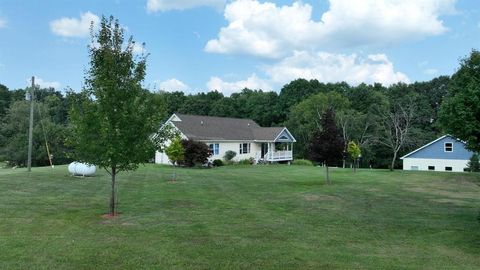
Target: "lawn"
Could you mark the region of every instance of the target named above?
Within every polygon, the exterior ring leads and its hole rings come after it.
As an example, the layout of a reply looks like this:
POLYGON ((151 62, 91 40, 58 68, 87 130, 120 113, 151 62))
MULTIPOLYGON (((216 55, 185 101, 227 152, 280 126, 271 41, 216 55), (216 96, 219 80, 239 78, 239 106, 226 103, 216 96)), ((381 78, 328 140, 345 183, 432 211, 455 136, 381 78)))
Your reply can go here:
POLYGON ((0 169, 0 269, 284 269, 480 269, 480 224, 477 218, 480 210, 480 175, 470 174, 361 170, 354 175, 350 170, 332 169, 333 185, 325 185, 323 168, 299 166, 234 166, 211 169, 182 169, 178 171, 179 180, 174 184, 168 181, 172 168, 148 164, 136 172, 120 174, 118 187, 120 216, 114 219, 105 219, 101 217, 108 209, 109 177, 104 171, 91 178, 77 178, 69 176, 65 165, 52 168, 34 168, 31 174, 22 169, 0 169))

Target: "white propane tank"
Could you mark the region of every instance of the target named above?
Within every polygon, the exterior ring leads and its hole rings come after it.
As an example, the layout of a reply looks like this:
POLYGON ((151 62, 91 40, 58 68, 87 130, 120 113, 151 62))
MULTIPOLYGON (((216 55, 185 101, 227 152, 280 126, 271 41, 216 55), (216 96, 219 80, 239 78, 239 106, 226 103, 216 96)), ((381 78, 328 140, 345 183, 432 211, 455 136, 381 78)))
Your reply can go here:
POLYGON ((96 166, 78 162, 73 162, 68 166, 68 170, 72 175, 79 176, 92 176, 95 174, 96 170, 96 166))

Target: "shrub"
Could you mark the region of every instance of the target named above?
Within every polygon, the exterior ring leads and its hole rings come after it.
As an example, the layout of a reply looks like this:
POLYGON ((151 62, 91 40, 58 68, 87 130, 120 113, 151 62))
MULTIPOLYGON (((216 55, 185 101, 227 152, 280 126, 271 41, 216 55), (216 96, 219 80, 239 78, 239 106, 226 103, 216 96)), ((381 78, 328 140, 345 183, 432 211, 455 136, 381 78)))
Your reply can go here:
POLYGON ((188 167, 199 166, 206 164, 208 162, 208 158, 211 154, 209 147, 204 143, 192 140, 182 140, 182 144, 184 149, 184 157, 183 164, 188 167))
POLYGON ((479 158, 477 154, 473 154, 468 163, 468 168, 470 172, 476 172, 480 171, 480 167, 479 158))
POLYGON ((225 152, 224 159, 226 161, 230 161, 236 156, 236 152, 234 151, 229 150, 225 152))
POLYGON ((241 165, 250 165, 254 164, 254 158, 250 158, 248 159, 244 159, 239 161, 238 164, 241 165))
POLYGON ((219 167, 224 165, 223 161, 219 159, 215 159, 214 161, 213 159, 212 165, 215 167, 219 167))
POLYGON ((313 166, 313 164, 310 160, 304 159, 295 159, 294 161, 293 159, 292 165, 296 165, 309 166, 313 166))

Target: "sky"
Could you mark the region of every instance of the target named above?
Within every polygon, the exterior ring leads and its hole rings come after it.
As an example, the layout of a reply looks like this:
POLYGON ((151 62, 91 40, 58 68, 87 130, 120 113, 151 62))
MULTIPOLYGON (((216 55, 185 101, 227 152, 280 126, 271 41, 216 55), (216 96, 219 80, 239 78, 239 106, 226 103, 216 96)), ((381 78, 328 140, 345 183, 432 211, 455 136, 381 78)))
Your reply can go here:
POLYGON ((138 44, 145 42, 145 47, 136 46, 135 54, 147 53, 147 75, 143 84, 149 90, 183 91, 189 93, 217 90, 227 95, 245 88, 278 91, 287 83, 297 78, 316 79, 322 82, 334 82, 345 81, 351 85, 379 83, 386 85, 402 82, 426 81, 441 75, 452 75, 459 67, 459 60, 469 55, 472 49, 480 49, 480 3, 476 0, 364 0, 360 1, 342 0, 265 1, 257 0, 74 0, 55 1, 51 0, 0 0, 0 82, 11 89, 24 88, 33 74, 38 85, 63 91, 68 88, 78 91, 82 88, 85 72, 89 68, 88 47, 90 40, 89 24, 99 25, 100 17, 113 15, 138 44))

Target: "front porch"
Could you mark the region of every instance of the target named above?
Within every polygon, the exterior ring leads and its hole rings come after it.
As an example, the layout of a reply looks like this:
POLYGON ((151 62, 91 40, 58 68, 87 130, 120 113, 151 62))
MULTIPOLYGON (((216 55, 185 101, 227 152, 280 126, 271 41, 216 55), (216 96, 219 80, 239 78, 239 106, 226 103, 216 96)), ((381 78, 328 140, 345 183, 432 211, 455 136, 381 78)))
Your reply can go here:
POLYGON ((289 161, 293 160, 293 142, 285 143, 275 142, 271 142, 269 143, 263 143, 262 146, 262 151, 261 160, 268 162, 289 161))

